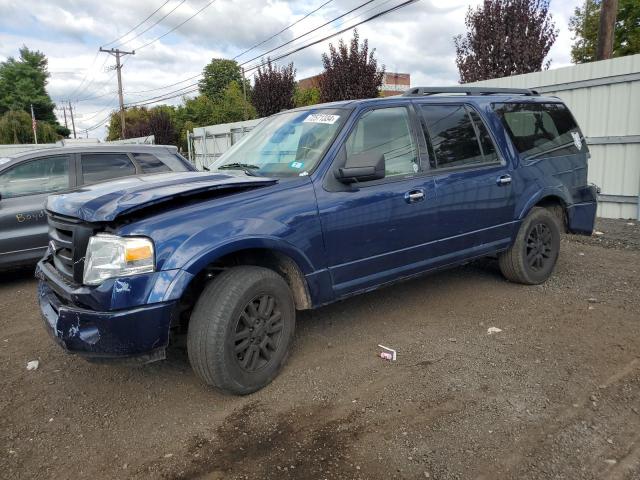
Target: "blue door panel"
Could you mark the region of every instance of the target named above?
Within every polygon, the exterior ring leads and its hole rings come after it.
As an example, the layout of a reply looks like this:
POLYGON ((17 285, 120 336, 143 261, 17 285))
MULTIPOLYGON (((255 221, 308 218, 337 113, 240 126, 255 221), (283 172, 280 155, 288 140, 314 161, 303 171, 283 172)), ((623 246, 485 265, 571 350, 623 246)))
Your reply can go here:
POLYGON ((445 243, 445 253, 460 251, 462 258, 467 247, 471 247, 498 242, 509 242, 511 238, 511 227, 502 227, 513 221, 515 209, 514 183, 515 179, 511 178, 512 184, 498 185, 498 178, 505 176, 513 177, 507 166, 499 166, 439 174, 435 178, 437 207, 438 215, 438 229, 443 239, 448 239, 445 243))
POLYGON ((434 201, 435 195, 433 178, 423 177, 402 180, 363 187, 355 191, 343 192, 328 192, 319 185, 316 190, 328 264, 336 294, 341 295, 370 284, 370 278, 388 278, 397 270, 424 259, 422 251, 413 248, 436 238, 434 201), (407 193, 420 188, 424 193, 424 200, 410 204, 405 197, 407 193))

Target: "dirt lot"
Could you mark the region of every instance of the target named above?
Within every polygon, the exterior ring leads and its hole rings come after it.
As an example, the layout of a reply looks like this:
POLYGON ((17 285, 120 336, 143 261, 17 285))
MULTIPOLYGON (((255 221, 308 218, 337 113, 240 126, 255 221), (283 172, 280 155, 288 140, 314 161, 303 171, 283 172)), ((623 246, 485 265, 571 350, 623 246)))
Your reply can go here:
POLYGON ((354 478, 509 479, 640 479, 640 225, 609 221, 598 224, 603 235, 586 238, 565 237, 556 274, 545 286, 527 287, 504 282, 493 261, 484 261, 368 294, 301 316, 291 358, 281 377, 263 391, 244 398, 224 396, 203 386, 192 374, 184 350, 172 348, 166 361, 138 368, 91 364, 62 352, 48 337, 41 325, 34 292, 35 283, 27 273, 0 280, 0 478, 217 478, 339 479, 354 478), (395 364, 376 357, 379 342, 399 349, 395 364), (39 359, 39 369, 27 372, 27 361, 39 359), (487 335, 488 327, 499 327, 503 332, 487 335))

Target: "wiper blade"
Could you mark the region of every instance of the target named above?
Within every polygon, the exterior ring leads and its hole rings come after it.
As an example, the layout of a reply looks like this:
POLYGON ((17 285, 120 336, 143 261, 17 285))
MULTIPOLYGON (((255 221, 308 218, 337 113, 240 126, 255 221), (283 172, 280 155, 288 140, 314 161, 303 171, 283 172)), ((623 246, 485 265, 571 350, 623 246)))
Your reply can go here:
POLYGON ((260 167, 255 165, 235 162, 236 163, 231 163, 223 165, 217 168, 220 170, 225 169, 241 169, 239 170, 248 169, 260 169, 260 167))

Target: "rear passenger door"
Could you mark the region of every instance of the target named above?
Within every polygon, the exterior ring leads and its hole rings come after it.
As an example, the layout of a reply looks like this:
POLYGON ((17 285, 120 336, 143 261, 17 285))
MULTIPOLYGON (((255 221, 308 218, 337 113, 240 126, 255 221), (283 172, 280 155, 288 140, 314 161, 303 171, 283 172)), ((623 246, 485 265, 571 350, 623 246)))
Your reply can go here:
POLYGON ((127 153, 82 153, 80 156, 80 167, 78 170, 78 184, 89 184, 132 175, 136 175, 136 168, 127 153))
POLYGON ((418 106, 428 147, 430 166, 435 182, 438 232, 441 237, 437 255, 447 255, 451 261, 483 254, 509 245, 512 233, 515 204, 514 186, 510 167, 496 147, 494 139, 478 112, 471 106, 461 103, 434 104, 422 103, 418 106))

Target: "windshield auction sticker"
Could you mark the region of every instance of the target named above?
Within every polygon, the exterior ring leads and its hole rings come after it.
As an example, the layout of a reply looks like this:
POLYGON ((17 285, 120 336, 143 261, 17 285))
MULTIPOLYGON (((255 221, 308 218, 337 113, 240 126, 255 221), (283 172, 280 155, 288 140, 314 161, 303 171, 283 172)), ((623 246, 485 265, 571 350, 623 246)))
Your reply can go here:
POLYGON ((303 121, 303 123, 315 123, 330 124, 334 124, 340 117, 339 115, 325 114, 309 114, 303 121))

